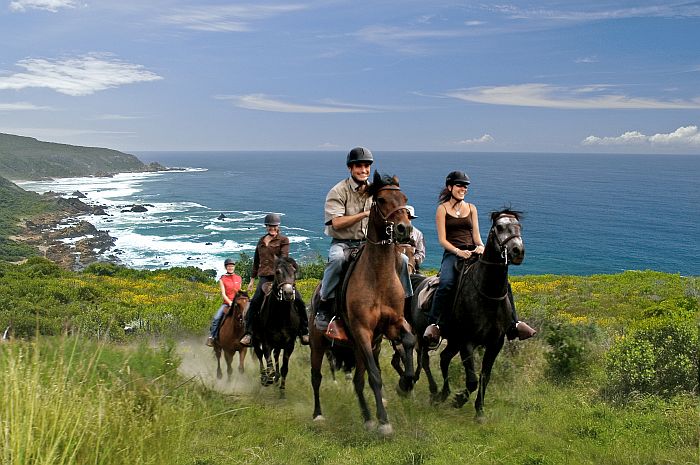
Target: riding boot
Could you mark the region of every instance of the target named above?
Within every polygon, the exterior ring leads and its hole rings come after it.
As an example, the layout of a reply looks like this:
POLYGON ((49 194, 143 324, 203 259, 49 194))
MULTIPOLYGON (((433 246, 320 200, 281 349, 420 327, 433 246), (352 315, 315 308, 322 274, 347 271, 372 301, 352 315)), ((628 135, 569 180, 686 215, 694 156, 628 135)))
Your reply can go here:
POLYGON ((326 331, 328 325, 334 314, 334 306, 335 298, 330 298, 326 300, 320 300, 319 304, 315 318, 315 322, 316 328, 320 331, 326 331))
POLYGON ((253 309, 249 307, 248 311, 245 316, 244 321, 244 334, 239 343, 247 347, 252 346, 252 323, 253 309))

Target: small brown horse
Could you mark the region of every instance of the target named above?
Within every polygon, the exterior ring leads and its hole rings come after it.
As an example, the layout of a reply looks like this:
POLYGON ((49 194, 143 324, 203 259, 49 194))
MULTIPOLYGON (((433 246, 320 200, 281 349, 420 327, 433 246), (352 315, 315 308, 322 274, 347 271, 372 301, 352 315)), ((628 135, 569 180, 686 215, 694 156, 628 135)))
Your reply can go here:
MULTIPOLYGON (((367 189, 373 200, 368 223, 367 240, 346 282, 345 292, 338 291, 344 298, 341 313, 346 323, 354 351, 356 366, 353 380, 355 391, 366 427, 372 427, 370 412, 363 392, 366 372, 375 398, 380 434, 387 436, 393 433, 382 398, 382 380, 378 357, 382 337, 389 339, 400 356, 405 369, 399 381, 398 390, 406 392, 413 388, 413 348, 415 344, 415 337, 404 317, 405 292, 399 278, 403 258, 394 244, 409 241, 411 226, 406 209, 407 198, 399 187, 398 178, 381 176, 375 171, 373 184, 367 189)), ((313 416, 315 420, 323 419, 319 396, 321 380, 321 364, 331 343, 316 328, 310 316, 311 348, 311 375, 315 404, 313 416)), ((318 288, 311 303, 314 308, 319 304, 318 288)))
POLYGON ((220 364, 221 354, 223 350, 227 367, 227 373, 229 382, 233 371, 232 366, 233 356, 237 351, 239 354, 239 361, 238 372, 244 373, 244 362, 247 351, 247 347, 239 343, 244 331, 243 321, 249 305, 249 297, 247 293, 243 291, 239 291, 233 299, 233 306, 229 308, 220 327, 218 340, 215 343, 213 348, 217 359, 217 378, 221 379, 223 375, 220 364))

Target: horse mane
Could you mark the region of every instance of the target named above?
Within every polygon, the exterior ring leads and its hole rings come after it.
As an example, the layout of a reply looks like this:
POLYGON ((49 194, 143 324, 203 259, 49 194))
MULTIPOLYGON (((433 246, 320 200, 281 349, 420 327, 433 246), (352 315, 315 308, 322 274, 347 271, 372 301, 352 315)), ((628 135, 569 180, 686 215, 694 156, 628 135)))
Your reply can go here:
POLYGON ((248 298, 249 296, 248 292, 243 290, 239 290, 234 297, 234 299, 240 297, 244 297, 248 298))
POLYGON ((524 214, 522 211, 514 210, 510 207, 507 207, 499 211, 492 211, 490 215, 492 222, 502 215, 510 215, 515 217, 519 222, 523 218, 524 214))
POLYGON ((394 175, 381 174, 375 170, 373 180, 367 189, 367 193, 374 198, 377 194, 381 188, 388 186, 394 186, 399 187, 399 182, 398 178, 394 175))
POLYGON ((296 260, 289 256, 280 256, 275 260, 290 264, 295 270, 298 270, 298 266, 296 260))

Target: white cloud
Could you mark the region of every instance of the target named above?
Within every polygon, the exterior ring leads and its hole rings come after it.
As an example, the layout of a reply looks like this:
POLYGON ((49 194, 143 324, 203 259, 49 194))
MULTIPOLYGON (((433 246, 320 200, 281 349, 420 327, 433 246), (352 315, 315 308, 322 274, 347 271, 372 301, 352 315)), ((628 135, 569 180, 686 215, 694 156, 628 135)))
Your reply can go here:
POLYGON ((457 142, 457 144, 468 145, 473 145, 491 143, 495 141, 495 140, 492 136, 488 134, 485 134, 478 138, 467 139, 463 140, 457 142))
POLYGON ((460 37, 468 34, 466 30, 455 29, 451 30, 447 29, 417 29, 383 26, 370 26, 362 29, 353 34, 361 40, 405 53, 419 53, 423 51, 422 47, 416 44, 419 41, 460 37))
POLYGON ((246 95, 224 95, 214 97, 221 100, 228 100, 232 101, 234 105, 241 108, 264 111, 288 113, 361 113, 381 111, 387 110, 379 107, 375 107, 364 105, 349 104, 327 100, 320 103, 311 105, 291 103, 269 97, 264 94, 250 94, 246 95))
POLYGON ((697 126, 680 127, 671 133, 661 133, 648 136, 638 131, 630 131, 614 137, 600 137, 591 135, 582 141, 582 145, 595 146, 595 145, 604 146, 648 145, 661 146, 683 146, 700 147, 700 133, 697 126))
POLYGON ((214 32, 244 32, 252 29, 250 23, 256 20, 262 20, 272 16, 307 9, 305 5, 298 4, 280 5, 257 5, 252 3, 241 5, 208 5, 179 9, 173 13, 162 16, 161 20, 166 23, 194 30, 214 32))
POLYGON ((96 118, 98 120, 111 120, 115 121, 128 120, 133 120, 142 119, 145 117, 141 116, 131 116, 127 115, 109 114, 103 114, 105 115, 101 115, 96 118))
POLYGON ((25 102, 16 102, 14 103, 0 103, 0 111, 16 111, 39 110, 54 110, 50 107, 44 106, 39 106, 31 103, 25 102))
POLYGON ((559 21, 578 22, 625 19, 627 18, 654 17, 672 18, 687 17, 693 18, 700 16, 700 6, 693 2, 680 3, 664 5, 654 5, 625 8, 607 9, 598 8, 597 4, 592 2, 590 11, 574 10, 530 9, 520 8, 514 5, 495 5, 490 8, 506 15, 511 19, 524 20, 536 20, 559 21))
POLYGON ((660 100, 652 98, 631 97, 623 95, 608 93, 608 86, 595 85, 575 88, 571 87, 561 87, 538 83, 529 83, 516 85, 487 87, 475 87, 447 92, 446 96, 466 101, 487 104, 549 108, 560 109, 700 109, 700 97, 690 100, 660 100))
POLYGON ((16 1, 11 1, 9 6, 12 11, 16 11, 23 12, 29 9, 43 10, 55 12, 62 8, 76 8, 76 3, 72 0, 14 0, 16 1))
POLYGON ((144 69, 142 65, 131 64, 113 58, 105 54, 91 54, 75 58, 51 60, 45 59, 23 59, 16 64, 27 71, 6 76, 0 76, 0 90, 19 90, 27 88, 48 88, 67 95, 76 96, 90 95, 98 91, 133 83, 159 80, 163 77, 144 69))

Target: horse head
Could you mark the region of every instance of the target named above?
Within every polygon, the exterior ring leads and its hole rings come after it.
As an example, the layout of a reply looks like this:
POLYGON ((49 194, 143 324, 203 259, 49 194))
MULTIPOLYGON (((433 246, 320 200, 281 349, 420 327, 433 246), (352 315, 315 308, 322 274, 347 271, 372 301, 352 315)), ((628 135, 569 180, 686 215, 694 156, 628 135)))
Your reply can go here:
POLYGON ((406 208, 407 196, 400 190, 398 178, 395 176, 381 175, 375 170, 373 181, 367 192, 373 199, 368 228, 368 242, 379 244, 407 243, 409 239, 412 227, 406 208))
POLYGON ((296 261, 290 257, 278 257, 275 262, 274 286, 276 290, 278 300, 283 300, 289 302, 294 301, 295 297, 295 281, 298 268, 296 261))
POLYGON ((233 316, 237 319, 243 319, 248 309, 250 301, 250 298, 247 292, 243 291, 238 291, 236 295, 234 296, 232 309, 233 311, 233 316))
POLYGON ((521 233, 521 228, 520 219, 523 213, 509 209, 505 209, 500 211, 491 213, 492 226, 489 232, 486 249, 484 253, 484 259, 489 261, 502 263, 506 265, 511 263, 515 265, 519 265, 523 262, 525 255, 525 248, 521 233))

